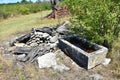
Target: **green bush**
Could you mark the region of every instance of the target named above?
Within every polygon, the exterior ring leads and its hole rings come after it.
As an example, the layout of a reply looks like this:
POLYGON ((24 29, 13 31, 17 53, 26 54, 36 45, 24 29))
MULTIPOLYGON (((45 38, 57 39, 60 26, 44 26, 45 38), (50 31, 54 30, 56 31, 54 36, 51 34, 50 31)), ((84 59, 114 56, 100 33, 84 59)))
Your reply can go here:
POLYGON ((51 8, 51 6, 49 2, 43 2, 41 3, 40 3, 42 11, 43 10, 50 10, 51 8))
POLYGON ((2 10, 0 10, 0 18, 3 18, 3 14, 4 14, 2 10))
POLYGON ((74 33, 76 33, 80 35, 81 37, 86 38, 90 40, 99 44, 101 44, 109 48, 113 47, 112 46, 113 41, 118 38, 120 30, 120 9, 119 11, 120 7, 120 2, 118 1, 119 2, 114 2, 110 0, 91 0, 93 1, 89 0, 65 0, 64 2, 69 8, 69 10, 72 16, 71 21, 72 21, 74 25, 71 29, 73 32, 74 33))
POLYGON ((31 13, 35 13, 43 10, 47 10, 51 9, 50 3, 48 2, 34 3, 30 2, 32 3, 23 3, 25 4, 21 3, 15 3, 11 4, 13 3, 9 4, 0 4, 0 18, 5 19, 11 16, 12 14, 12 16, 16 15, 14 16, 21 14, 23 15, 31 13))
POLYGON ((24 15, 25 14, 29 14, 30 12, 29 8, 22 6, 18 9, 19 13, 20 13, 24 15))
POLYGON ((31 13, 35 13, 41 11, 41 8, 39 4, 35 3, 33 4, 31 4, 27 5, 27 8, 29 8, 31 13))
POLYGON ((5 19, 9 17, 11 14, 8 12, 3 11, 5 10, 0 10, 0 17, 1 19, 5 19))

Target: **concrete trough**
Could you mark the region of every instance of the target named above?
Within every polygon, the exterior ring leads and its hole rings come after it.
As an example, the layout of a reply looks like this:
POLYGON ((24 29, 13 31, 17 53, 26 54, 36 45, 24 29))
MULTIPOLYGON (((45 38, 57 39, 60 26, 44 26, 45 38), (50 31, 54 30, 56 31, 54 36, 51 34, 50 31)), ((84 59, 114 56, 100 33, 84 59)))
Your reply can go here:
POLYGON ((77 36, 71 36, 61 39, 59 39, 59 42, 58 47, 68 56, 80 66, 86 69, 90 69, 102 63, 105 58, 106 58, 106 54, 108 53, 108 49, 107 48, 97 44, 93 43, 90 42, 85 39, 83 39, 77 36))

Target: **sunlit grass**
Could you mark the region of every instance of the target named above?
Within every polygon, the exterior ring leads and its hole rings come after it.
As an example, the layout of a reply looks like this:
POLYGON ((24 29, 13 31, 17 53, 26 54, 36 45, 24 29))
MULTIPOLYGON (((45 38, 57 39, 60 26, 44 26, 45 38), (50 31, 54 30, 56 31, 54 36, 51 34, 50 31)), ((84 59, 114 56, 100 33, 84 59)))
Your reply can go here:
MULTIPOLYGON (((21 32, 25 32, 29 30, 34 27, 35 27, 50 26, 58 24, 58 23, 63 21, 63 19, 58 18, 60 19, 46 19, 48 18, 41 20, 41 17, 43 17, 50 13, 52 11, 42 11, 42 12, 31 14, 17 17, 13 18, 10 18, 6 20, 0 22, 0 38, 1 38, 14 34, 21 32)), ((65 17, 64 20, 66 19, 65 17)))

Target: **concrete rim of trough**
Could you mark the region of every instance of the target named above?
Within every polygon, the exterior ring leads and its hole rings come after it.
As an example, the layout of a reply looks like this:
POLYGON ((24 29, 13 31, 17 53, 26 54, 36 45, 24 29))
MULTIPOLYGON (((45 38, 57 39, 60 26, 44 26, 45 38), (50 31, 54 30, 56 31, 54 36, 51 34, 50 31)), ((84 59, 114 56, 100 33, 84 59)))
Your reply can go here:
POLYGON ((63 39, 59 39, 65 43, 71 46, 71 47, 76 48, 76 50, 77 50, 83 53, 85 55, 89 57, 95 55, 95 54, 103 53, 104 52, 106 54, 108 52, 108 49, 106 47, 94 43, 92 43, 99 47, 100 49, 90 53, 89 53, 79 48, 80 48, 74 45, 71 44, 69 41, 63 39), (104 52, 105 51, 105 52, 104 52))

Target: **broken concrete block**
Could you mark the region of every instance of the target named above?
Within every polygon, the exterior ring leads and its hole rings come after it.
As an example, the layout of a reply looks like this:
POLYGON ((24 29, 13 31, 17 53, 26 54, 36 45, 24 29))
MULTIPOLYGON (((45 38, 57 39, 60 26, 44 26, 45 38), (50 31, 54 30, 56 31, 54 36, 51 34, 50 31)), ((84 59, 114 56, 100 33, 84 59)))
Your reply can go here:
POLYGON ((57 65, 56 59, 56 55, 53 53, 48 53, 44 55, 37 58, 38 62, 39 68, 47 68, 57 65))

